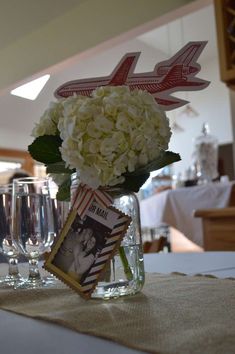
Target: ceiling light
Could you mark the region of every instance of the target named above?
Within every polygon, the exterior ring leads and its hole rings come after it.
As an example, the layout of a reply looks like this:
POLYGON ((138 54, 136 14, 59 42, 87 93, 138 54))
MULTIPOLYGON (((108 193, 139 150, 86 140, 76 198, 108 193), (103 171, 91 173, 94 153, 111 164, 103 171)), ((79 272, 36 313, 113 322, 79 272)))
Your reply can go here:
POLYGON ((26 84, 22 85, 11 91, 11 94, 20 97, 25 98, 31 100, 35 100, 45 85, 48 80, 49 80, 50 76, 49 74, 48 74, 29 82, 26 84))
POLYGON ((188 103, 179 114, 179 116, 183 116, 193 118, 199 116, 199 113, 188 103))

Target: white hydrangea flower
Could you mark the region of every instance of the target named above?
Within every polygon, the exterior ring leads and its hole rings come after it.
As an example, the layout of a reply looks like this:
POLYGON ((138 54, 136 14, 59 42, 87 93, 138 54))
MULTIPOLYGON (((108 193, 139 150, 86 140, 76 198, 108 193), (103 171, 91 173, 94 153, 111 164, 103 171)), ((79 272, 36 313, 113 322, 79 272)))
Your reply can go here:
POLYGON ((96 189, 99 187, 100 183, 99 177, 97 173, 96 167, 86 166, 86 168, 82 169, 80 169, 80 175, 79 177, 81 181, 86 181, 85 183, 89 185, 91 188, 96 189))
POLYGON ((31 136, 35 137, 35 138, 40 136, 47 135, 55 135, 59 132, 57 127, 59 120, 63 115, 63 100, 56 102, 51 102, 49 107, 44 113, 40 119, 39 123, 36 123, 36 124, 32 131, 31 136))
MULTIPOLYGON (((168 119, 163 111, 162 112, 152 95, 147 92, 139 90, 135 90, 131 91, 128 86, 108 86, 104 87, 100 87, 93 91, 91 97, 72 96, 62 102, 61 116, 58 119, 57 127, 62 140, 61 153, 67 167, 79 170, 81 182, 88 184, 93 188, 100 186, 114 185, 118 183, 122 183, 125 179, 123 175, 127 172, 133 172, 138 168, 148 163, 159 156, 160 152, 167 149, 171 134, 168 119)), ((45 127, 49 128, 45 122, 45 127)))

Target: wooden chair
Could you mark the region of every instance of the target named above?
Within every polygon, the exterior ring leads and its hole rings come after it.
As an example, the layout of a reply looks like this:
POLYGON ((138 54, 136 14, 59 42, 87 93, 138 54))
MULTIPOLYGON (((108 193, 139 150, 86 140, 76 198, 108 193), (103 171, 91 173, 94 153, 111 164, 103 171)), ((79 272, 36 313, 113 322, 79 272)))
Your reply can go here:
POLYGON ((203 229, 204 245, 204 251, 235 251, 235 207, 226 207, 228 208, 214 209, 203 209, 195 211, 194 216, 202 218, 203 229))
POLYGON ((162 251, 166 243, 167 239, 165 236, 160 236, 159 238, 152 241, 148 241, 144 242, 143 247, 143 252, 146 253, 153 253, 162 251))
POLYGON ((235 206, 235 183, 232 187, 231 193, 230 195, 230 199, 228 205, 230 207, 235 206))

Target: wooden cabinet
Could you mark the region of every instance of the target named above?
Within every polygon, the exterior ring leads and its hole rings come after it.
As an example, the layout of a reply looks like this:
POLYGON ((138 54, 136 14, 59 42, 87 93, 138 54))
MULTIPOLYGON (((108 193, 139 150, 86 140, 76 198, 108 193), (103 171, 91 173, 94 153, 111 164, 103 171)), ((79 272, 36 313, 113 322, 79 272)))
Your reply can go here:
POLYGON ((5 161, 20 162, 21 164, 21 168, 27 172, 32 175, 34 174, 34 160, 33 160, 28 152, 19 150, 3 149, 0 148, 0 160, 5 161))
POLYGON ((209 209, 199 210, 195 212, 195 217, 202 217, 204 240, 204 251, 235 251, 235 207, 227 207, 229 208, 217 209, 209 209))
POLYGON ((206 251, 235 251, 235 185, 234 185, 231 192, 229 203, 228 207, 224 208, 210 209, 203 209, 195 211, 194 216, 202 218, 204 249, 206 251))
POLYGON ((225 82, 231 89, 235 90, 235 0, 214 0, 215 13, 216 19, 217 36, 219 55, 221 80, 225 82))

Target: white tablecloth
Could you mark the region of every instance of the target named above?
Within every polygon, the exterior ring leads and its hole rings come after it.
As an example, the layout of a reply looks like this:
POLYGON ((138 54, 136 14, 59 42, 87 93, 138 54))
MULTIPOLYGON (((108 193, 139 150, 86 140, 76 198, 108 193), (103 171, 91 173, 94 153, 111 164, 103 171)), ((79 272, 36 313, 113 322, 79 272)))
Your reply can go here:
POLYGON ((203 243, 202 222, 200 218, 196 218, 193 216, 194 210, 209 208, 222 208, 228 205, 232 187, 235 182, 229 182, 227 183, 213 183, 197 186, 180 188, 173 190, 168 190, 154 195, 140 202, 140 209, 141 223, 142 227, 157 227, 164 223, 177 229, 185 235, 189 239, 203 248, 203 243))

